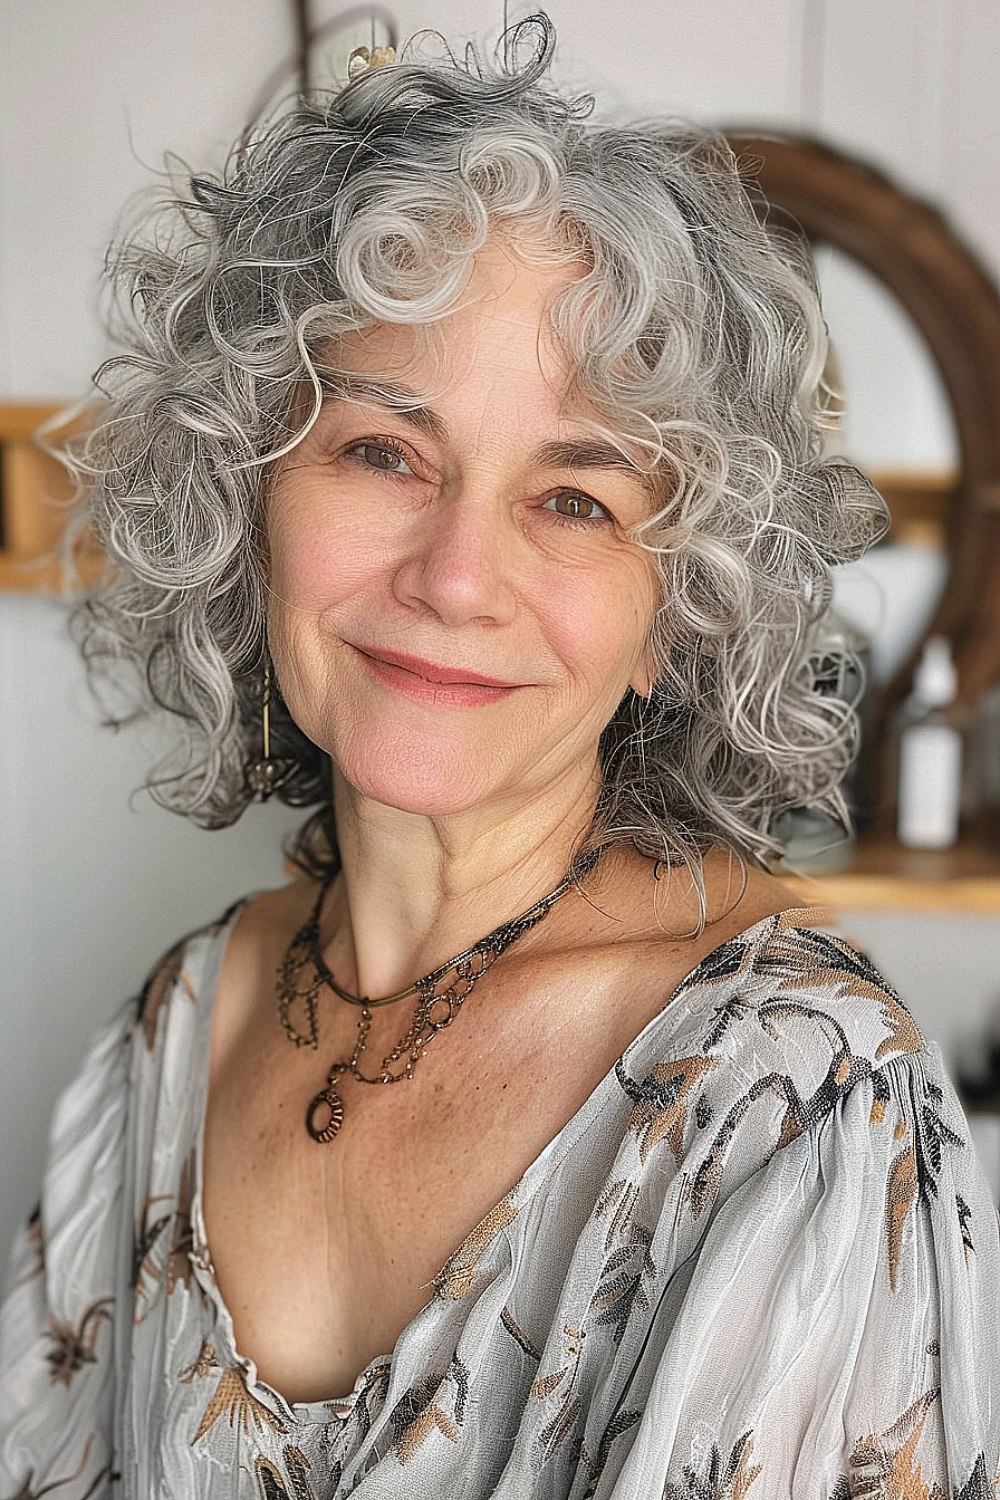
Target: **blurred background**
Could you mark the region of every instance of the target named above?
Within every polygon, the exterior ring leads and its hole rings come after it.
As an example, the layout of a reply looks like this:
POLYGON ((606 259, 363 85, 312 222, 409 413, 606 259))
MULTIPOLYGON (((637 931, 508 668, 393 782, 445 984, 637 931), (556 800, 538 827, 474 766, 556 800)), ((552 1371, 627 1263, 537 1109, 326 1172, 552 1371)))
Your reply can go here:
MULTIPOLYGON (((134 990, 162 948, 244 892, 282 880, 281 840, 297 818, 279 807, 253 808, 236 829, 210 834, 186 826, 137 793, 150 753, 142 732, 103 730, 65 631, 66 609, 44 574, 20 566, 38 516, 39 482, 23 444, 34 409, 80 396, 107 348, 98 293, 102 259, 129 196, 162 184, 167 151, 198 169, 219 167, 232 140, 263 102, 276 106, 295 89, 300 6, 277 0, 2 0, 0 7, 0 449, 4 451, 0 586, 0 1256, 38 1189, 49 1111, 95 1024, 134 990), (29 489, 34 512, 14 513, 29 489)), ((602 116, 678 115, 756 136, 775 132, 819 141, 884 173, 897 191, 934 205, 991 278, 1000 278, 1000 150, 995 59, 1000 53, 1000 9, 993 0, 626 0, 550 0, 548 9, 561 38, 556 78, 569 89, 595 92, 602 116)), ((902 669, 928 621, 951 566, 942 539, 962 460, 950 399, 920 330, 880 280, 844 250, 820 246, 817 256, 848 414, 835 445, 899 491, 940 497, 901 512, 892 543, 842 581, 837 597, 849 629, 862 638, 878 688, 902 669)), ((872 833, 843 871, 820 881, 845 930, 871 952, 981 1105, 992 1106, 988 1065, 1000 1039, 1000 843, 969 802, 955 849, 895 855, 891 830, 872 833)), ((434 27, 458 50, 470 38, 491 49, 504 23, 503 8, 464 0, 405 3, 334 26, 337 8, 312 0, 312 75, 320 85, 344 77, 351 48, 434 27)), ((1000 1117, 986 1113, 977 1131, 1000 1191, 1000 1117)), ((995 742, 985 733, 987 780, 995 742)), ((992 700, 980 693, 987 732, 992 700)))

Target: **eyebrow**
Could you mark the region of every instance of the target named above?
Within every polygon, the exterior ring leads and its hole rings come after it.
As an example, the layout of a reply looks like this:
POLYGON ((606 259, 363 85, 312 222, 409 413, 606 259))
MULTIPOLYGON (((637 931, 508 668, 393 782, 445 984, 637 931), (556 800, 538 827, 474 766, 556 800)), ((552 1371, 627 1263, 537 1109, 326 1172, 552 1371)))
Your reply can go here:
POLYGON ((371 403, 385 407, 437 441, 446 441, 449 429, 444 419, 422 401, 410 388, 387 379, 374 379, 344 372, 326 384, 334 399, 371 403))
POLYGON ((654 475, 638 468, 620 449, 608 442, 587 438, 576 440, 559 440, 544 443, 534 451, 533 458, 538 467, 564 469, 622 470, 648 490, 652 490, 654 486, 654 475))
MULTIPOLYGON (((447 441, 449 433, 447 423, 410 388, 388 379, 374 379, 343 371, 330 384, 330 392, 335 398, 362 402, 369 401, 387 408, 422 432, 441 442, 447 441)), ((538 446, 531 455, 533 463, 540 468, 579 470, 622 470, 650 493, 654 492, 656 483, 654 475, 639 468, 614 444, 595 438, 547 441, 538 446)))

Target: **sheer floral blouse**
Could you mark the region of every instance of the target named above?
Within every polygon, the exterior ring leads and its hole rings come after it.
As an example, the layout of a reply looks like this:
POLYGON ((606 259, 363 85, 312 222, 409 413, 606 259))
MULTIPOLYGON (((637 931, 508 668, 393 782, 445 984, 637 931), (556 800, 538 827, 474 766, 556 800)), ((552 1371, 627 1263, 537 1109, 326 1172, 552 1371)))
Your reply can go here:
POLYGON ((847 1496, 982 1500, 996 1492, 1000 1435, 1000 1260, 997 1220, 940 1063, 891 989, 860 953, 798 912, 769 918, 718 948, 687 977, 567 1125, 443 1267, 423 1310, 345 1399, 290 1406, 239 1352, 214 1276, 200 1209, 200 1143, 214 987, 234 913, 169 954, 138 1000, 104 1030, 58 1110, 41 1207, 15 1247, 0 1344, 0 1497, 327 1500, 353 1494, 368 1500, 583 1500, 846 1500, 847 1496))

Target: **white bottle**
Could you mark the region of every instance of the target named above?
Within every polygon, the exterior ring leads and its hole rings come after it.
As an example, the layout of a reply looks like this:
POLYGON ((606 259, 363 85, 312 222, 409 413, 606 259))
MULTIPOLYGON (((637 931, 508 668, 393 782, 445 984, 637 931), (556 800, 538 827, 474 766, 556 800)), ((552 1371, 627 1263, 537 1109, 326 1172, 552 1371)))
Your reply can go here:
POLYGON ((947 638, 932 635, 925 643, 922 659, 915 674, 912 694, 903 706, 899 744, 897 837, 906 846, 924 849, 944 849, 954 844, 958 836, 962 773, 962 736, 948 712, 957 694, 957 676, 947 638))

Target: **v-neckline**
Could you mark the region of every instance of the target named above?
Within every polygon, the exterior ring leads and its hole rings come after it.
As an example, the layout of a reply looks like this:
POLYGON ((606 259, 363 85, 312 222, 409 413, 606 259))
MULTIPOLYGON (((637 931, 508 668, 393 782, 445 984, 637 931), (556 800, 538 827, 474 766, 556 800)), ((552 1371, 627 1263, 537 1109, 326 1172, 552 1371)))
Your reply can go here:
MULTIPOLYGON (((557 1158, 561 1158, 591 1128, 611 1100, 619 1098, 618 1072, 670 1014, 677 1015, 676 999, 695 985, 702 970, 710 972, 720 951, 733 944, 751 945, 758 931, 781 924, 803 930, 822 926, 826 915, 821 907, 792 907, 765 916, 717 944, 673 985, 663 1004, 628 1043, 590 1093, 444 1263, 432 1284, 436 1288, 427 1302, 402 1329, 391 1352, 378 1355, 362 1369, 348 1395, 307 1402, 291 1402, 259 1375, 254 1360, 237 1349, 232 1318, 216 1277, 204 1222, 203 1203, 204 1140, 207 1114, 211 1030, 222 969, 232 931, 252 897, 247 897, 233 907, 221 924, 206 935, 209 945, 197 992, 197 1073, 194 1077, 194 1150, 191 1205, 192 1243, 191 1256, 195 1277, 214 1307, 228 1346, 229 1361, 240 1367, 251 1394, 275 1399, 283 1416, 298 1423, 327 1423, 348 1418, 362 1393, 388 1370, 390 1378, 398 1352, 437 1301, 437 1286, 453 1264, 461 1264, 464 1254, 472 1249, 486 1228, 509 1203, 517 1216, 530 1201, 557 1158)), ((506 1226, 499 1237, 509 1243, 506 1226)))

